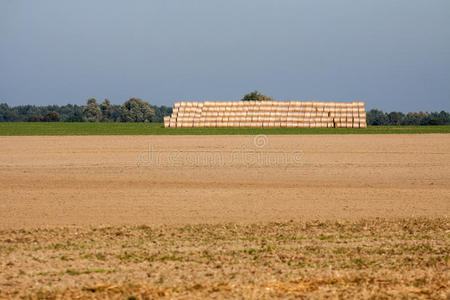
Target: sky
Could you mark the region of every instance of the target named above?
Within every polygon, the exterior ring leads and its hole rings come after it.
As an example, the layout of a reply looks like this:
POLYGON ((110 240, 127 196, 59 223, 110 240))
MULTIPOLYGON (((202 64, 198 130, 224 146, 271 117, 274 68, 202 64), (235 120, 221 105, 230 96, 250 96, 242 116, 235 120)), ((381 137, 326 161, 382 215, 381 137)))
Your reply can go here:
POLYGON ((450 1, 446 0, 244 0, 136 0, 126 1, 104 0, 88 1, 42 0, 38 1, 0 0, 0 103, 5 102, 11 105, 85 104, 88 98, 95 97, 99 102, 108 97, 112 103, 119 104, 134 96, 157 105, 171 105, 175 101, 238 100, 247 92, 258 90, 278 100, 365 101, 367 108, 377 108, 386 111, 450 111, 450 1))

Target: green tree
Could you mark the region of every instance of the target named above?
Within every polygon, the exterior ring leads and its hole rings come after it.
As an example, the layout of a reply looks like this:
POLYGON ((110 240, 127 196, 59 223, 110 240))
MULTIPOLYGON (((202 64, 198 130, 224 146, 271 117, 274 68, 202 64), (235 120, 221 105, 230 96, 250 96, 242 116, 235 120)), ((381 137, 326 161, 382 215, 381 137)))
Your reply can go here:
POLYGON ((9 121, 10 119, 10 112, 11 114, 10 108, 7 103, 0 103, 0 121, 9 121))
POLYGON ((87 100, 87 105, 83 107, 83 117, 86 121, 91 122, 97 122, 101 120, 102 118, 102 112, 98 104, 97 103, 95 98, 91 98, 87 100))
POLYGON ((114 106, 112 105, 111 104, 109 99, 104 99, 104 100, 100 105, 100 109, 102 113, 102 117, 101 121, 104 122, 111 122, 115 121, 114 118, 114 106))
POLYGON ((372 125, 388 125, 388 118, 385 113, 381 110, 375 109, 373 109, 367 112, 367 124, 372 125))
POLYGON ((241 100, 244 101, 269 101, 274 99, 270 97, 258 92, 257 90, 254 91, 249 93, 245 95, 244 96, 241 100))
POLYGON ((123 104, 120 108, 120 120, 124 122, 150 122, 155 121, 155 113, 153 109, 148 103, 138 98, 131 98, 123 104))
POLYGON ((405 115, 401 112, 392 112, 387 115, 388 119, 389 125, 399 126, 405 115))

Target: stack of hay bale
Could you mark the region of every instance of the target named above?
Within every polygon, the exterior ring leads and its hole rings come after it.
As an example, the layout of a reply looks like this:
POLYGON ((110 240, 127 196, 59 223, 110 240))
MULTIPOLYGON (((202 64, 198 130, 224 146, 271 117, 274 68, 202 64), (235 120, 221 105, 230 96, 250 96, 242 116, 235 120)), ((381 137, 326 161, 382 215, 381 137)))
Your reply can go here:
POLYGON ((366 114, 364 102, 353 102, 343 103, 308 101, 230 101, 222 102, 207 101, 203 102, 175 102, 172 115, 164 118, 164 123, 165 127, 262 127, 274 128, 279 127, 328 128, 366 128, 366 114))

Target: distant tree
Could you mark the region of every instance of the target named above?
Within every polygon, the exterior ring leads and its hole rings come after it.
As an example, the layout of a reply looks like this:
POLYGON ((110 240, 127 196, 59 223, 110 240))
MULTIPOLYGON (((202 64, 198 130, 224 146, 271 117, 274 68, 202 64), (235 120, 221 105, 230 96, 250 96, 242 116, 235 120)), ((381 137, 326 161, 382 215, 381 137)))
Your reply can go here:
POLYGON ((257 90, 254 91, 249 93, 245 95, 244 96, 241 100, 244 101, 269 101, 274 99, 270 97, 258 92, 257 90))
POLYGON ((42 121, 42 117, 37 115, 34 115, 30 117, 26 120, 29 122, 38 122, 42 121))
POLYGON ((441 111, 438 115, 439 119, 442 120, 444 124, 450 124, 450 113, 449 113, 445 111, 441 111))
POLYGON ((427 125, 444 125, 445 123, 445 118, 442 118, 440 114, 441 113, 433 112, 428 115, 428 120, 427 125))
POLYGON ((9 121, 10 117, 10 109, 7 103, 0 103, 0 121, 9 121))
POLYGON ((155 112, 155 118, 153 122, 157 122, 162 123, 165 116, 170 116, 172 113, 172 107, 164 106, 165 105, 161 106, 151 105, 152 108, 155 112))
POLYGON ((61 120, 59 113, 55 111, 49 111, 42 119, 42 121, 47 122, 57 122, 61 120))
POLYGON ((154 122, 155 118, 155 113, 153 109, 148 103, 138 98, 131 98, 123 104, 120 108, 120 120, 124 122, 154 122))
POLYGON ((423 120, 427 117, 427 114, 423 112, 410 112, 406 114, 402 121, 402 125, 421 125, 428 121, 427 120, 423 120))
POLYGON ((388 125, 388 118, 384 112, 383 114, 383 111, 375 109, 373 109, 367 112, 367 124, 370 125, 388 125))
POLYGON ((98 104, 97 103, 95 98, 91 98, 87 100, 87 105, 83 107, 83 119, 89 122, 96 122, 101 121, 102 117, 102 112, 98 104))
POLYGON ((402 123, 401 122, 405 115, 401 112, 392 112, 387 115, 387 116, 389 124, 390 125, 398 126, 402 123))
POLYGON ((100 105, 100 109, 102 113, 102 117, 101 121, 104 122, 111 122, 115 121, 114 116, 114 111, 115 109, 113 105, 112 106, 109 99, 104 99, 104 100, 100 105))

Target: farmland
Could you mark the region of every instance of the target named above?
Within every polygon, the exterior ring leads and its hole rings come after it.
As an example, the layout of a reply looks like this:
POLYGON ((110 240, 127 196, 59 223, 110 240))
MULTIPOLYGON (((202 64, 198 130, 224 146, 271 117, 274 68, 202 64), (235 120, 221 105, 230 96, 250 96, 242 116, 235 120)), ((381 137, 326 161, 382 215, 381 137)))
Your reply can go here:
MULTIPOLYGON (((218 136, 202 135, 115 135, 89 136, 0 136, 0 297, 65 298, 83 297, 102 298, 152 298, 156 297, 189 298, 212 296, 233 298, 312 297, 340 296, 347 298, 390 297, 445 298, 449 296, 450 192, 450 140, 448 134, 304 134, 255 136, 249 135, 218 136), (258 160, 248 160, 249 156, 257 154, 258 160), (278 155, 289 158, 280 161, 278 155)), ((168 131, 155 125, 131 124, 129 128, 143 133, 143 128, 168 131)), ((66 123, 48 124, 43 126, 60 126, 66 123)), ((81 123, 68 126, 93 126, 81 123)))
POLYGON ((165 226, 77 227, 12 231, 0 231, 2 270, 0 278, 0 297, 73 298, 111 298, 124 299, 133 297, 137 299, 165 297, 178 298, 226 297, 230 298, 323 297, 365 298, 369 297, 424 298, 448 298, 449 262, 448 218, 428 219, 402 219, 325 222, 314 221, 302 222, 297 221, 246 225, 240 224, 165 226))
POLYGON ((243 135, 264 134, 268 135, 293 134, 414 134, 437 133, 450 133, 450 125, 434 126, 370 126, 365 129, 353 128, 164 128, 162 123, 103 123, 95 122, 91 123, 87 122, 74 123, 68 122, 0 122, 0 136, 47 136, 70 135, 243 135))

